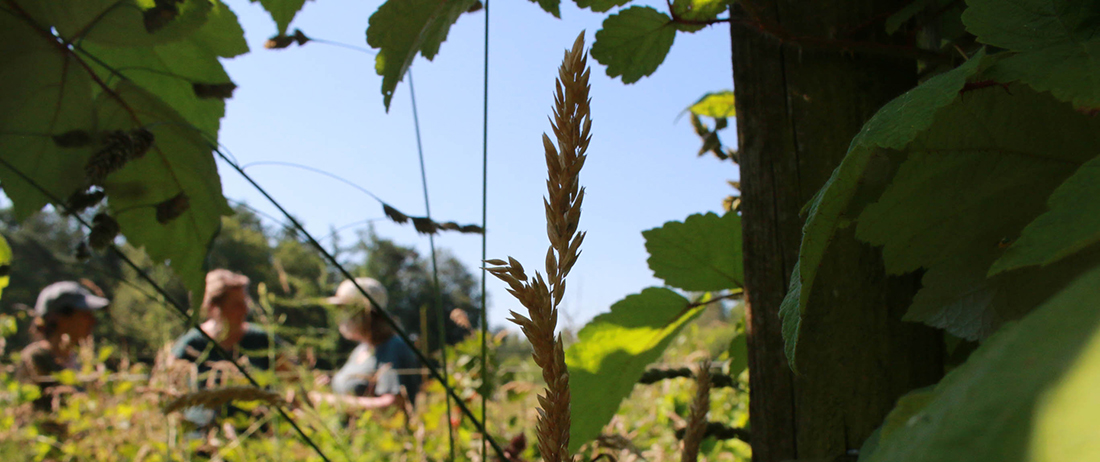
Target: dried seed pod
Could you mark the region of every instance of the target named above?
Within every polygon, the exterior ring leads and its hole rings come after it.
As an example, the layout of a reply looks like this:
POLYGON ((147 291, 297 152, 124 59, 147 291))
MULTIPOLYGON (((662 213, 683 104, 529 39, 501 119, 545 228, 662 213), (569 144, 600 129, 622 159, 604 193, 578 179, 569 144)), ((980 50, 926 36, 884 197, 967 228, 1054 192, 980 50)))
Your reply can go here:
POLYGON ((453 222, 446 222, 438 224, 439 229, 444 230, 454 231, 458 231, 462 228, 457 223, 453 222))
POLYGON ((89 158, 85 166, 85 174, 89 183, 93 185, 100 185, 108 175, 120 169, 130 160, 143 157, 153 144, 155 139, 153 133, 143 128, 138 128, 128 132, 120 130, 110 131, 103 135, 103 147, 89 158))
POLYGON ((65 207, 68 214, 78 214, 87 209, 100 203, 105 196, 105 192, 99 189, 95 189, 90 191, 78 191, 74 193, 67 199, 65 207))
POLYGON ((116 220, 104 212, 100 212, 95 215, 92 222, 92 229, 88 237, 88 242, 91 247, 96 250, 103 250, 112 244, 120 231, 120 226, 116 220))
POLYGON ((92 143, 93 139, 89 132, 82 130, 73 130, 61 134, 52 136, 51 138, 58 147, 65 148, 75 148, 87 146, 92 143))
POLYGON ((396 209, 392 207, 387 204, 383 203, 383 210, 385 215, 389 218, 396 223, 400 224, 404 224, 408 221, 409 217, 396 209))
POLYGON ((161 224, 166 224, 178 217, 188 210, 190 206, 189 197, 182 192, 171 198, 161 202, 156 205, 156 219, 161 224))
POLYGON ((227 99, 232 97, 234 91, 238 86, 232 82, 215 84, 203 83, 192 83, 192 87, 193 91, 198 98, 215 99, 227 99))
POLYGON ((155 0, 153 7, 143 11, 143 23, 148 33, 154 33, 167 25, 172 21, 177 18, 180 12, 176 4, 178 0, 155 0))
POLYGON ((472 224, 467 224, 469 225, 464 225, 459 228, 460 233, 479 234, 483 234, 484 230, 480 226, 472 224))
POLYGON ((132 145, 132 150, 130 156, 130 160, 141 158, 145 155, 152 146, 155 140, 155 135, 150 131, 144 128, 139 128, 130 131, 129 134, 132 145))
POLYGON ((415 228, 419 233, 426 234, 435 234, 438 228, 437 224, 431 220, 425 217, 411 217, 415 228))

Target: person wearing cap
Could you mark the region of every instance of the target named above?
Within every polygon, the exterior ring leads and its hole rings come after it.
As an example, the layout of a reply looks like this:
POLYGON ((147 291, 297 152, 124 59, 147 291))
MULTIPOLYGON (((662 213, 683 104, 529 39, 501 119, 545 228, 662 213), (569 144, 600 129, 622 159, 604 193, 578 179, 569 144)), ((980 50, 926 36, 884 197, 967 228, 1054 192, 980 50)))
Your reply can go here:
POLYGON ((34 319, 31 327, 32 333, 38 340, 25 347, 20 354, 20 362, 17 366, 16 375, 21 381, 36 383, 43 387, 43 402, 35 401, 36 408, 49 407, 48 392, 54 379, 50 376, 59 372, 78 369, 76 346, 89 340, 96 323, 95 312, 104 308, 110 303, 107 299, 92 293, 85 287, 74 281, 61 281, 49 285, 40 292, 34 308, 34 319))
POLYGON ((209 370, 208 361, 239 361, 243 355, 252 367, 262 369, 270 368, 268 351, 272 346, 269 334, 259 327, 247 322, 250 300, 247 290, 250 282, 247 276, 224 269, 215 269, 206 274, 206 288, 201 308, 207 319, 196 328, 192 328, 175 342, 171 351, 176 358, 198 363, 200 372, 209 370), (226 357, 213 347, 199 329, 214 339, 231 357, 226 357))
POLYGON ((419 361, 405 341, 395 334, 390 325, 376 316, 378 307, 384 309, 388 297, 385 289, 379 282, 371 278, 362 277, 343 281, 328 302, 341 308, 343 318, 339 324, 339 331, 347 339, 359 342, 344 366, 331 378, 331 385, 335 395, 312 393, 311 397, 316 401, 339 402, 366 409, 386 408, 393 406, 400 408, 413 403, 420 387, 421 378, 419 361), (370 299, 363 295, 356 284, 370 295, 370 299))

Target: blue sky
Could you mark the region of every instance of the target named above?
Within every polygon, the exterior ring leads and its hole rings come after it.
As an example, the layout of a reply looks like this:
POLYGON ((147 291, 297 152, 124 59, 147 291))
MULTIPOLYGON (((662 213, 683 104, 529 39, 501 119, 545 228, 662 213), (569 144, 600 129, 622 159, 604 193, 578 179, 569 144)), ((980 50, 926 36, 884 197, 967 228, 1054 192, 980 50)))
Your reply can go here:
MULTIPOLYGON (((569 279, 563 321, 578 327, 626 295, 660 283, 648 268, 641 231, 700 212, 721 211, 721 199, 733 191, 725 181, 739 177, 734 164, 694 155, 700 144, 682 110, 704 93, 732 88, 728 27, 722 24, 693 34, 680 34, 660 70, 632 86, 606 77, 606 68, 591 59, 593 136, 581 182, 587 189, 580 228, 588 231, 582 254, 569 279)), ((423 215, 424 208, 408 81, 399 84, 388 115, 384 109, 372 56, 320 43, 280 50, 265 50, 262 43, 275 32, 275 25, 258 4, 238 0, 229 3, 239 17, 253 52, 224 62, 238 88, 229 102, 220 137, 241 164, 270 161, 301 163, 346 177, 409 215, 423 215)), ((546 175, 540 136, 549 129, 554 78, 563 53, 583 29, 589 46, 605 15, 577 9, 572 2, 563 1, 561 21, 524 0, 491 2, 489 72, 488 258, 516 257, 531 271, 541 268, 547 245, 542 203, 546 175)), ((484 12, 462 15, 433 62, 417 58, 413 71, 433 219, 437 221, 481 223, 482 185, 482 97, 484 12)), ((370 197, 321 175, 282 166, 256 165, 247 170, 318 237, 332 228, 383 217, 381 206, 370 197)), ((321 0, 307 3, 291 25, 312 37, 366 47, 364 29, 380 1, 321 0)), ((228 167, 219 165, 226 196, 277 216, 277 211, 228 167)), ((436 246, 450 249, 471 268, 479 267, 481 245, 479 236, 444 233, 436 238, 436 246)), ((507 310, 522 310, 497 280, 488 281, 490 326, 506 325, 507 310)), ((375 220, 377 233, 428 254, 428 238, 386 220, 375 220)), ((344 243, 352 242, 360 225, 340 232, 344 243)), ((733 128, 723 131, 723 142, 735 145, 733 128)), ((661 1, 652 5, 662 12, 668 8, 661 1)))

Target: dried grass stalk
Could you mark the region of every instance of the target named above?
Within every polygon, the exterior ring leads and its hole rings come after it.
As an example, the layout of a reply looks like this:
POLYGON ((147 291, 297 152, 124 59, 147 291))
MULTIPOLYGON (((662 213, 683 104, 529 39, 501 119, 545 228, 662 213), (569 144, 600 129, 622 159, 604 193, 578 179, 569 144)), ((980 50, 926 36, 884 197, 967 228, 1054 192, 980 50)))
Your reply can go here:
POLYGON ((163 413, 168 414, 174 411, 194 406, 201 406, 209 408, 215 408, 227 403, 235 401, 261 401, 271 404, 277 404, 282 399, 279 394, 252 387, 227 387, 223 388, 203 390, 181 396, 168 403, 164 408, 163 413))
POLYGON ((548 195, 544 200, 548 236, 550 243, 545 260, 545 279, 538 271, 530 280, 519 262, 509 256, 508 261, 488 259, 489 272, 509 285, 508 291, 528 309, 528 317, 512 311, 510 320, 519 325, 533 346, 533 358, 541 369, 548 389, 539 398, 540 407, 537 431, 539 448, 544 460, 551 462, 569 461, 570 405, 569 376, 565 363, 563 342, 555 333, 558 315, 557 308, 565 292, 565 278, 577 260, 585 233, 577 233, 584 193, 579 184, 579 173, 584 163, 590 138, 589 75, 583 32, 576 40, 571 50, 566 51, 556 84, 554 115, 551 125, 557 141, 557 146, 544 134, 543 141, 548 172, 547 186, 548 195))
POLYGON ((706 417, 710 404, 709 394, 711 386, 710 373, 710 362, 708 358, 700 362, 696 374, 697 392, 692 404, 688 420, 688 425, 684 435, 681 462, 695 462, 706 431, 707 423, 706 417))

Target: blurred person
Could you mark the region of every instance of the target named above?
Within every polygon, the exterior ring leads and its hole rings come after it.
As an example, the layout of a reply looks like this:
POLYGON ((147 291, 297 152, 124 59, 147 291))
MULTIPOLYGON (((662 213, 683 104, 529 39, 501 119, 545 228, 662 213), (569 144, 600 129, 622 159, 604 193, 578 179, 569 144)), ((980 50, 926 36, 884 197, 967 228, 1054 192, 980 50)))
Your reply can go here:
POLYGON ((53 374, 67 370, 77 371, 80 367, 77 355, 77 346, 83 343, 90 343, 93 329, 97 323, 95 312, 104 308, 110 303, 106 298, 96 295, 76 281, 61 281, 49 285, 40 292, 33 311, 34 318, 31 327, 32 335, 38 339, 22 349, 15 376, 22 381, 36 383, 43 389, 42 397, 35 401, 36 409, 50 409, 52 400, 49 392, 57 386, 53 374))
POLYGON ((345 365, 329 380, 327 376, 319 376, 319 384, 331 383, 331 387, 335 394, 310 393, 310 397, 315 401, 338 402, 366 409, 374 409, 394 407, 402 410, 413 404, 421 383, 420 364, 408 344, 394 333, 389 324, 376 318, 377 308, 384 308, 388 298, 385 288, 377 281, 371 278, 362 277, 343 281, 328 302, 341 308, 342 314, 338 329, 343 337, 360 343, 351 353, 345 365), (356 282, 381 306, 376 307, 357 289, 356 282))

